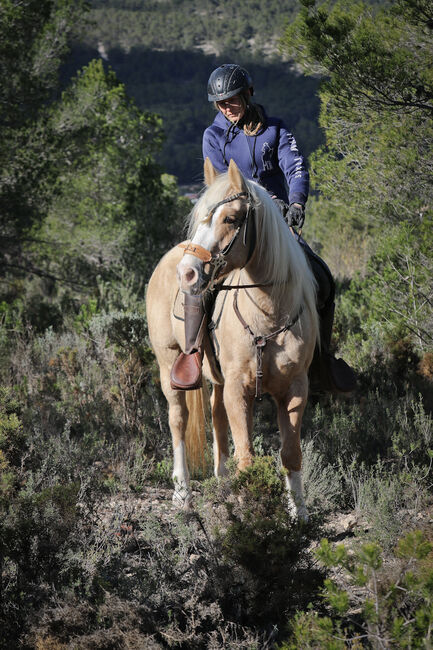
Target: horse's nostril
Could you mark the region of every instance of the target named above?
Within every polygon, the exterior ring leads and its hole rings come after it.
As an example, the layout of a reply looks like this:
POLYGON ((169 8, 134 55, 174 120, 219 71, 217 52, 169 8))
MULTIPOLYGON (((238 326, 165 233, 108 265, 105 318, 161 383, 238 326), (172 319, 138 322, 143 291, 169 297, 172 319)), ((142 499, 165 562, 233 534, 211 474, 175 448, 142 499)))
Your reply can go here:
POLYGON ((197 271, 191 268, 186 270, 184 274, 184 278, 187 284, 192 284, 196 281, 197 277, 197 271))

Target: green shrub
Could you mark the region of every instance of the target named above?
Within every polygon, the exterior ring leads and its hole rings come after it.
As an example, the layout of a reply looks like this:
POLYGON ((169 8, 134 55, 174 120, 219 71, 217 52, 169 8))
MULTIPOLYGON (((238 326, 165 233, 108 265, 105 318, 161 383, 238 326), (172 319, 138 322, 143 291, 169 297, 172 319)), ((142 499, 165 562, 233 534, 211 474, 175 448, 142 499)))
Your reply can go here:
POLYGON ((302 441, 302 457, 303 479, 306 504, 310 512, 318 511, 323 514, 334 511, 344 503, 342 488, 342 477, 337 464, 335 466, 326 463, 323 456, 315 447, 313 439, 306 442, 302 441))
POLYGON ((241 622, 258 625, 281 622, 283 613, 294 609, 311 596, 317 586, 318 574, 311 565, 308 552, 308 542, 318 535, 320 514, 315 516, 307 526, 295 522, 288 510, 288 500, 281 476, 272 457, 257 457, 251 466, 238 473, 232 468, 227 478, 219 481, 212 479, 206 483, 205 504, 200 510, 206 528, 213 531, 215 552, 220 555, 229 571, 231 585, 229 589, 230 599, 225 605, 224 612, 236 602, 242 615, 241 622), (206 504, 210 501, 214 504, 211 510, 206 504))
POLYGON ((358 466, 355 462, 349 467, 341 470, 348 488, 353 496, 351 504, 363 526, 369 539, 377 541, 387 551, 395 544, 395 540, 403 530, 408 530, 413 528, 417 525, 418 517, 431 499, 426 485, 420 479, 419 472, 414 471, 410 472, 399 471, 378 460, 376 465, 370 468, 362 465, 358 466))
POLYGON ((396 413, 394 429, 392 435, 392 441, 393 451, 395 455, 400 461, 403 468, 407 470, 411 469, 415 466, 425 467, 428 471, 431 467, 433 455, 433 422, 431 414, 426 411, 423 400, 421 395, 418 395, 418 399, 413 399, 408 404, 404 402, 398 406, 396 413))
POLYGON ((414 531, 402 538, 394 549, 392 565, 385 566, 381 547, 373 543, 364 544, 356 553, 349 553, 343 545, 332 546, 325 538, 316 553, 321 563, 328 568, 338 572, 338 579, 327 579, 324 584, 323 597, 330 611, 330 616, 322 616, 315 612, 300 612, 292 623, 292 640, 280 646, 280 650, 315 648, 335 649, 368 647, 425 648, 430 646, 433 623, 433 546, 420 531, 414 531))

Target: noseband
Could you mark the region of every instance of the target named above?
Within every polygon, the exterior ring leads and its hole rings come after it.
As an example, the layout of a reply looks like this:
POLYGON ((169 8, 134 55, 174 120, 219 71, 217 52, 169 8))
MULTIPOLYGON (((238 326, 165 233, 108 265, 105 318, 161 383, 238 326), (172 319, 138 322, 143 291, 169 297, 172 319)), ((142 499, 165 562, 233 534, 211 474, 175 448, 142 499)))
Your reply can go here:
MULTIPOLYGON (((190 242, 187 244, 180 244, 179 246, 184 249, 184 254, 191 254, 210 266, 210 272, 208 275, 209 280, 203 292, 214 288, 214 284, 227 263, 226 258, 232 248, 238 237, 241 229, 245 225, 243 244, 246 245, 246 237, 249 217, 252 210, 251 201, 249 201, 247 212, 232 237, 228 244, 214 255, 209 251, 201 246, 190 242)), ((216 210, 221 206, 242 197, 250 199, 250 196, 245 190, 222 200, 213 206, 209 213, 208 217, 209 221, 213 216, 216 210)), ((251 257, 253 250, 254 242, 253 240, 248 256, 247 263, 251 257)))

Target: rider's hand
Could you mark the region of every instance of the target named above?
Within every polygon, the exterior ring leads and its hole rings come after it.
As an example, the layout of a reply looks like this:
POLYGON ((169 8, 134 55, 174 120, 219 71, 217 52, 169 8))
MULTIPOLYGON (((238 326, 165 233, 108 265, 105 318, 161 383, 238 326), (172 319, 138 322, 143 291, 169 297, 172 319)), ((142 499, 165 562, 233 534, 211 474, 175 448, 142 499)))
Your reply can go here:
POLYGON ((305 218, 305 207, 298 203, 294 203, 290 204, 290 206, 281 199, 274 197, 272 197, 275 202, 278 206, 284 219, 285 219, 289 226, 294 226, 300 228, 302 228, 305 218))
POLYGON ((305 217, 305 210, 304 206, 298 203, 293 203, 289 206, 287 214, 286 213, 285 217, 289 225, 289 226, 293 226, 297 227, 301 229, 304 223, 305 217))

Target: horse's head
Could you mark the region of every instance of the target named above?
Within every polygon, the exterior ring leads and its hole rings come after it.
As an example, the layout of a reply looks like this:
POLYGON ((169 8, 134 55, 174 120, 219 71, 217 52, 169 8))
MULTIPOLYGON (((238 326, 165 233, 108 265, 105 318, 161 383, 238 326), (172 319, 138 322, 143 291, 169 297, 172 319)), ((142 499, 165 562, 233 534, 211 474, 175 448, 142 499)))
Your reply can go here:
POLYGON ((207 189, 196 205, 192 215, 192 237, 177 268, 178 279, 181 288, 185 293, 200 294, 217 278, 221 278, 236 268, 242 268, 247 262, 252 253, 250 241, 253 229, 248 227, 253 220, 251 199, 246 182, 235 163, 232 159, 226 174, 218 175, 207 157, 204 166, 204 172, 207 189))

